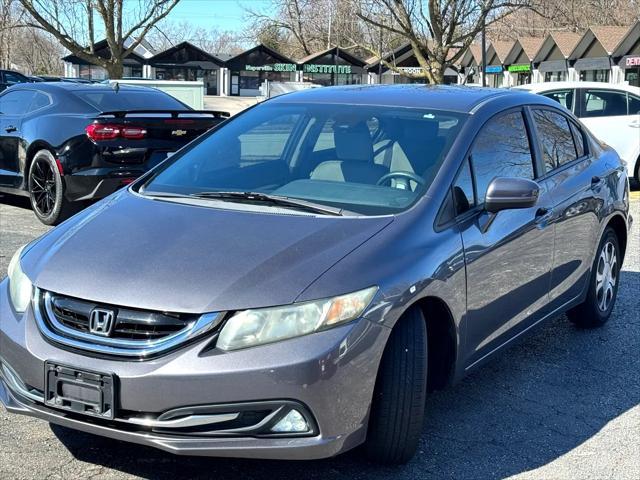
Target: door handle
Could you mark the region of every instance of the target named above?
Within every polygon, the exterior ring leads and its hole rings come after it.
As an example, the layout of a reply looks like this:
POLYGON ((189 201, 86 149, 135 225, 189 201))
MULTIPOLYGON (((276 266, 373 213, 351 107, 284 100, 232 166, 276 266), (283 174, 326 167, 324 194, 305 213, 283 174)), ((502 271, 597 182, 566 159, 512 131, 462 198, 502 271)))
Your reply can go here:
POLYGON ((591 180, 591 188, 594 189, 600 187, 603 181, 601 177, 597 176, 593 176, 591 180))
POLYGON ((629 126, 635 128, 640 128, 640 120, 636 120, 629 123, 629 126))
POLYGON ((11 125, 8 126, 4 128, 7 133, 11 133, 17 131, 17 128, 15 126, 11 125))
POLYGON ((535 223, 542 227, 546 226, 546 223, 552 218, 554 213, 552 208, 545 207, 541 207, 536 211, 535 218, 535 223))

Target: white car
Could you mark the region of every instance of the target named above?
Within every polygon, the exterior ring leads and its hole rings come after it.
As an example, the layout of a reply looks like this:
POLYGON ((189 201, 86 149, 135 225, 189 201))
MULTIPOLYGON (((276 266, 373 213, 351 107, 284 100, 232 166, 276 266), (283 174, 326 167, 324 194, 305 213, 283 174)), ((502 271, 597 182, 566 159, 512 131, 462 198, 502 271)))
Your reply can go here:
POLYGON ((628 174, 640 183, 640 88, 632 86, 593 82, 549 82, 545 83, 523 85, 514 88, 523 89, 540 94, 557 101, 575 114, 600 140, 614 148, 627 164, 628 174))

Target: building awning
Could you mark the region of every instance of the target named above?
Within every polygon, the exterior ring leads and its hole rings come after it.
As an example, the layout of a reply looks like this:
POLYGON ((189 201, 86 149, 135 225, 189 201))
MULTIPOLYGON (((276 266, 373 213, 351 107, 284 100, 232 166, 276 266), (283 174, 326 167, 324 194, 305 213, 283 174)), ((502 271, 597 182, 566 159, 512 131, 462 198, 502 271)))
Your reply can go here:
POLYGON ((548 61, 543 61, 538 64, 538 70, 541 72, 548 72, 567 71, 567 64, 566 60, 550 60, 548 61))

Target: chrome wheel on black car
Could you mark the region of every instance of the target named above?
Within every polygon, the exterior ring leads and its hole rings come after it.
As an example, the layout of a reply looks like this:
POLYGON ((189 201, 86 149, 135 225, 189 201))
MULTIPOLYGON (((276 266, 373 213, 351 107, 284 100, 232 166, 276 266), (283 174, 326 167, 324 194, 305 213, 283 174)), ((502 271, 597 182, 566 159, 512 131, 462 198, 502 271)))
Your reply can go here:
POLYGON ((63 198, 63 186, 62 179, 55 160, 51 152, 44 150, 37 152, 33 159, 29 170, 28 185, 32 209, 40 221, 48 225, 55 225, 68 217, 72 212, 69 203, 63 198))

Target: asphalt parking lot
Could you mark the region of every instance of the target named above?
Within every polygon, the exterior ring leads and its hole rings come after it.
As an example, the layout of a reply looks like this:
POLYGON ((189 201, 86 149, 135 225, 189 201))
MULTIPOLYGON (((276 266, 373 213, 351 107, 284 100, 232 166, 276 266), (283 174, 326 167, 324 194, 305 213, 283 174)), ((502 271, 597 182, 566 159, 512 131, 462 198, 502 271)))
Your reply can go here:
MULTIPOLYGON (((283 462, 179 457, 149 448, 102 438, 53 426, 39 420, 11 415, 0 407, 0 479, 71 479, 82 478, 115 479, 149 478, 336 479, 418 478, 449 479, 640 479, 640 191, 633 194, 632 209, 635 221, 621 278, 618 300, 611 321, 601 330, 578 330, 563 317, 559 317, 455 386, 434 394, 428 399, 426 420, 419 452, 410 464, 402 467, 386 468, 366 463, 356 452, 325 461, 303 462, 283 462)), ((4 275, 11 256, 18 247, 46 231, 20 198, 0 197, 0 272, 4 275)))

